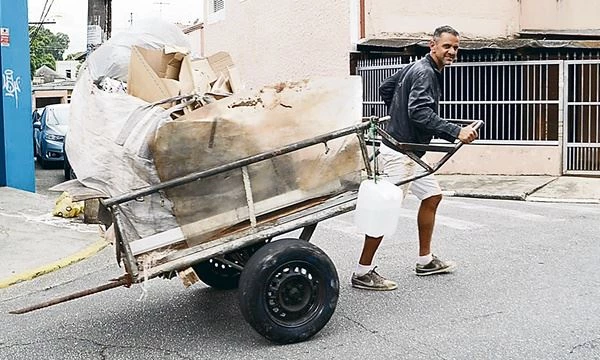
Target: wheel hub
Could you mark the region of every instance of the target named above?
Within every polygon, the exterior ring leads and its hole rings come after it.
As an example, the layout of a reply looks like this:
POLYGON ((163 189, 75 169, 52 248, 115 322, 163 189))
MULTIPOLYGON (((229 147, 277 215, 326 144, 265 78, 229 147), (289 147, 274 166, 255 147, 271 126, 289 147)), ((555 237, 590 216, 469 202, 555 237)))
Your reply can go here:
POLYGON ((267 304, 270 315, 276 321, 284 325, 295 326, 310 320, 314 316, 318 307, 317 298, 319 295, 319 281, 305 264, 289 264, 279 268, 271 279, 267 289, 267 304))

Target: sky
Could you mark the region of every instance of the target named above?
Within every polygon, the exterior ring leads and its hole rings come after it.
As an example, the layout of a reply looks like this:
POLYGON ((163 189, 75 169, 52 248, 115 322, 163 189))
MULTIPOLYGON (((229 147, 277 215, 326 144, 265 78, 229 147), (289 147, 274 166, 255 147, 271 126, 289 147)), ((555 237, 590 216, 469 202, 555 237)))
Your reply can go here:
MULTIPOLYGON (((131 17, 135 25, 136 20, 159 17, 167 21, 191 24, 196 20, 202 21, 203 13, 203 0, 112 0, 112 35, 127 29, 130 25, 131 17)), ((48 24, 44 26, 54 33, 61 32, 67 34, 70 39, 70 45, 64 55, 82 51, 85 51, 87 39, 87 0, 28 0, 29 22, 40 20, 45 3, 53 3, 45 21, 56 21, 56 24, 48 24)))

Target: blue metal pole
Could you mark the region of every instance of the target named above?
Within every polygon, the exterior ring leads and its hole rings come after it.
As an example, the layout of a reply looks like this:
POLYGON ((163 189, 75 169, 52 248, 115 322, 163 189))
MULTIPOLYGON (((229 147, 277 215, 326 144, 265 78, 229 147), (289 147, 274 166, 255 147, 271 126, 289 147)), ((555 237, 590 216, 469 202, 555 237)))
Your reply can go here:
POLYGON ((27 0, 13 0, 9 1, 1 0, 0 5, 0 70, 2 74, 2 95, 0 103, 0 186, 7 186, 29 191, 35 192, 35 168, 33 154, 33 131, 31 115, 32 111, 28 21, 27 0))

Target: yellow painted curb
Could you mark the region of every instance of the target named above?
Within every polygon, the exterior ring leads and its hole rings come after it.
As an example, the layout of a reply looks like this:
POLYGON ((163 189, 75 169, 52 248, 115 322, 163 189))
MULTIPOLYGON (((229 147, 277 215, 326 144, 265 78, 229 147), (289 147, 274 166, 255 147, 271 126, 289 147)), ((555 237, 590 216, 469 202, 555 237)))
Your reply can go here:
POLYGON ((68 257, 30 271, 18 274, 10 277, 4 280, 0 280, 0 289, 8 287, 17 283, 30 280, 40 276, 57 270, 90 257, 102 250, 109 244, 106 240, 101 239, 84 249, 68 257))

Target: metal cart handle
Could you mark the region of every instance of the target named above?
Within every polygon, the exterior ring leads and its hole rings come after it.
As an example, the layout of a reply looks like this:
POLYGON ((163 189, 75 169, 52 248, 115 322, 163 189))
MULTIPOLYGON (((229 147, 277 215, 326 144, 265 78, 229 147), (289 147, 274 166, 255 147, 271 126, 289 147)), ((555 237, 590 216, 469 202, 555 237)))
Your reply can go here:
MULTIPOLYGON (((425 144, 405 143, 399 142, 383 129, 380 127, 377 128, 377 133, 391 143, 397 149, 406 155, 426 170, 424 172, 401 180, 395 185, 401 185, 429 175, 438 170, 443 164, 447 162, 449 158, 461 148, 464 144, 463 142, 459 141, 452 144, 425 144), (423 151, 444 152, 446 153, 438 162, 431 166, 423 161, 420 157, 415 154, 415 151, 423 151)), ((482 127, 484 122, 481 120, 461 120, 453 119, 449 122, 469 125, 473 124, 473 128, 477 131, 482 127)), ((385 121, 389 120, 389 116, 379 119, 379 121, 385 121)))

